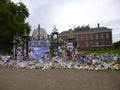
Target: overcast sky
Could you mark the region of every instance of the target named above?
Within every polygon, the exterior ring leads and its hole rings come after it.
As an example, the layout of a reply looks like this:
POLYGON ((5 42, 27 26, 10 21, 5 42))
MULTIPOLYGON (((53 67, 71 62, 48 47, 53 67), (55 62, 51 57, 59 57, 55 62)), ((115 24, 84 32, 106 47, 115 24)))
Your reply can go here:
POLYGON ((120 0, 11 0, 14 1, 16 3, 18 3, 20 1, 24 3, 27 7, 29 11, 30 15, 27 19, 26 21, 32 26, 31 30, 32 30, 38 27, 38 25, 39 23, 41 27, 45 28, 48 33, 51 33, 53 29, 53 28, 55 24, 59 32, 70 29, 71 28, 73 29, 75 25, 77 27, 78 25, 82 26, 83 25, 88 25, 88 23, 91 28, 97 27, 97 23, 100 23, 101 28, 102 26, 107 27, 113 29, 112 31, 113 35, 113 42, 119 41, 120 39, 120 0))

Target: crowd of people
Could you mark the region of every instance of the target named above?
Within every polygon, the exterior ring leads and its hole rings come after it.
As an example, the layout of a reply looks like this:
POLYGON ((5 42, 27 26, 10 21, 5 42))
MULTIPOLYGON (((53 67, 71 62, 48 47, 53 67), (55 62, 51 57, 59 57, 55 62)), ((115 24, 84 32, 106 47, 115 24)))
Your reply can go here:
POLYGON ((55 69, 53 68, 62 69, 69 69, 86 70, 120 70, 120 55, 116 54, 103 53, 101 54, 89 54, 83 53, 75 54, 71 54, 71 56, 70 56, 66 54, 68 53, 64 52, 59 56, 57 55, 53 57, 48 60, 49 59, 45 60, 46 59, 42 60, 43 59, 37 60, 13 60, 11 56, 5 55, 1 55, 0 58, 0 67, 5 67, 22 68, 39 69, 45 70, 46 69, 55 69))

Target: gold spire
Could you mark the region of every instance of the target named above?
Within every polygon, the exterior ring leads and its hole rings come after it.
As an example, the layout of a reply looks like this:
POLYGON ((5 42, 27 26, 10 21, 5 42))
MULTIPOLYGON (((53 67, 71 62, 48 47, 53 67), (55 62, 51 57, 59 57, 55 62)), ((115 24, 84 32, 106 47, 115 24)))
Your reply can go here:
POLYGON ((44 34, 46 33, 42 32, 41 34, 42 38, 44 38, 44 34))
POLYGON ((18 46, 22 46, 24 42, 23 41, 23 40, 19 42, 18 46))
POLYGON ((24 36, 27 36, 26 30, 25 28, 24 36))
POLYGON ((56 25, 54 25, 54 27, 53 32, 57 32, 58 31, 56 27, 56 25))
POLYGON ((13 43, 15 43, 13 44, 17 43, 15 34, 14 37, 13 43))

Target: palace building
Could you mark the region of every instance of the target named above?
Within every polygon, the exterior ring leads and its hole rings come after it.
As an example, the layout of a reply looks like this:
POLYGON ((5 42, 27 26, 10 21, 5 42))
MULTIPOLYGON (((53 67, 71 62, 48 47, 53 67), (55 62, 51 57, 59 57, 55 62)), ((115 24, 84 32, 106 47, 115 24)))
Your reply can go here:
POLYGON ((100 27, 99 22, 97 26, 98 27, 92 28, 90 28, 88 24, 88 26, 83 26, 81 27, 79 26, 75 28, 74 26, 74 30, 70 29, 68 31, 64 31, 60 33, 60 35, 63 39, 64 41, 68 42, 72 42, 75 47, 80 51, 93 50, 98 50, 111 49, 112 47, 112 29, 110 29, 106 27, 100 27))

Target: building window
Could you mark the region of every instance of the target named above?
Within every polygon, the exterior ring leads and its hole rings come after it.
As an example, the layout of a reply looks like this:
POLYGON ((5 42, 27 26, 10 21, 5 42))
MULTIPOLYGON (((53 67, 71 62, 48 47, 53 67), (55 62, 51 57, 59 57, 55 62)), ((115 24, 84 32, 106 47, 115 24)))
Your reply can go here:
POLYGON ((96 43, 97 46, 99 44, 97 40, 96 43))
POLYGON ((76 40, 79 41, 79 36, 76 36, 76 40))
POLYGON ((86 35, 86 40, 88 40, 88 35, 86 35))
POLYGON ((95 42, 91 41, 91 46, 94 47, 94 43, 95 42))
POLYGON ((104 40, 101 41, 101 42, 102 47, 103 46, 105 45, 104 40))
POLYGON ((98 34, 95 34, 95 39, 98 40, 98 34))
POLYGON ((93 41, 91 41, 91 45, 93 45, 93 41))
POLYGON ((81 36, 81 40, 85 39, 84 38, 82 34, 81 36))
POLYGON ((104 34, 100 34, 100 39, 103 39, 104 38, 104 34))
POLYGON ((90 35, 91 39, 92 41, 93 39, 93 34, 90 35))
POLYGON ((106 45, 110 45, 110 42, 108 41, 107 40, 106 45))
POLYGON ((107 40, 108 38, 109 40, 109 33, 107 33, 105 35, 107 40))
POLYGON ((88 42, 86 42, 86 47, 88 47, 88 42))

